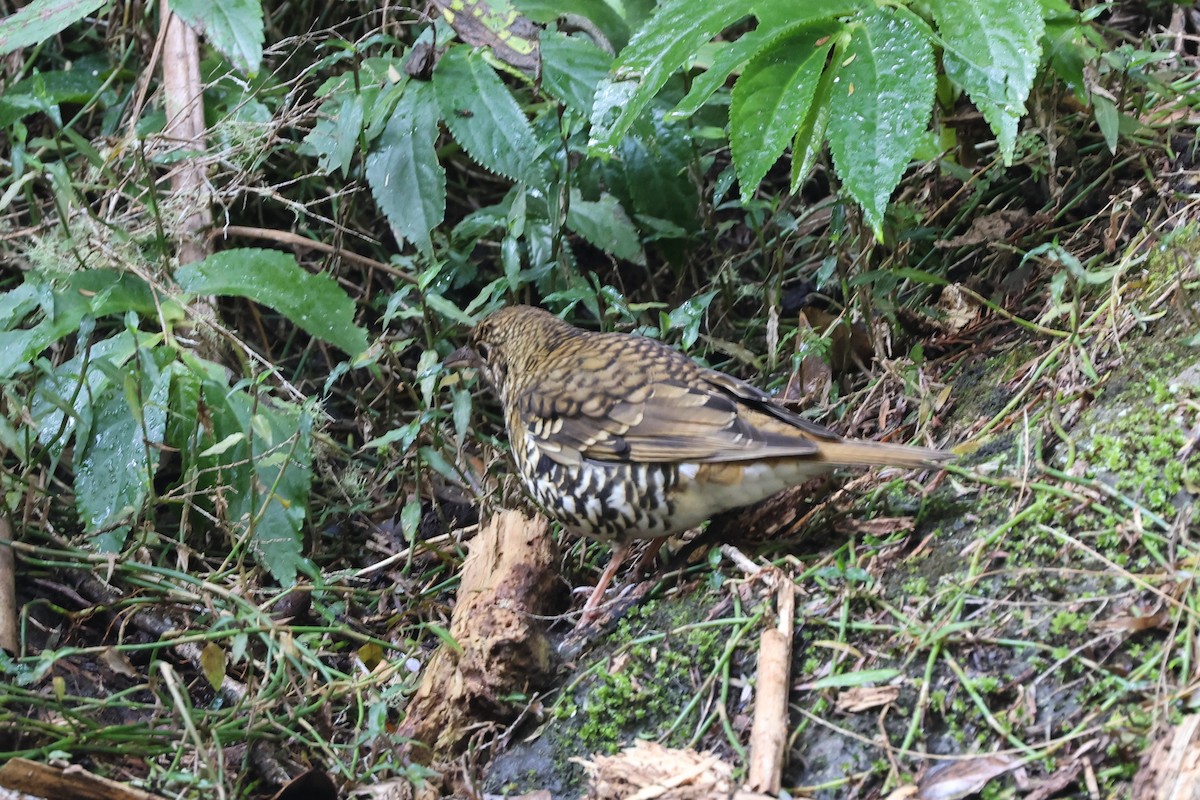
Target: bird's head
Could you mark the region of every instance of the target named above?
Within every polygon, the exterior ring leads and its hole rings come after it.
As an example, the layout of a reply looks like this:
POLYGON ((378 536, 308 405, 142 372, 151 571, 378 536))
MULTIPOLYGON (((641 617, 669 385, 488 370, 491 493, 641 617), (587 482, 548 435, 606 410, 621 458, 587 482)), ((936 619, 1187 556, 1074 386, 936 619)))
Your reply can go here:
POLYGON ((576 329, 544 310, 530 306, 518 305, 500 309, 479 322, 471 332, 468 344, 450 354, 444 362, 447 367, 473 367, 479 370, 491 384, 503 393, 507 387, 510 374, 536 374, 541 360, 562 340, 578 333, 576 329))

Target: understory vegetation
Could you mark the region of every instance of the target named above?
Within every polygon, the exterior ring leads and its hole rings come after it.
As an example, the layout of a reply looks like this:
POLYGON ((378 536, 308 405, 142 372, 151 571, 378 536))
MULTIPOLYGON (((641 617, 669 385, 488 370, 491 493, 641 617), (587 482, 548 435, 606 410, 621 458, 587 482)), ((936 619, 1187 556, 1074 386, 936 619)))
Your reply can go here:
MULTIPOLYGON (((300 774, 315 798, 358 789, 415 797, 585 793, 584 760, 647 739, 715 754, 745 778, 759 632, 772 618, 761 567, 786 575, 796 594, 784 791, 791 797, 1025 797, 1139 797, 1163 775, 1161 756, 1195 712, 1200 411, 1200 11, 1192 4, 1028 0, 896 2, 436 0, 427 6, 37 0, 0 21, 0 641, 0 759, 76 766, 166 797, 269 797, 300 774), (533 510, 513 480, 496 399, 443 361, 485 314, 518 301, 542 306, 588 329, 642 333, 771 392, 846 436, 937 444, 957 454, 944 470, 840 475, 761 531, 711 524, 719 541, 670 573, 625 571, 618 583, 650 581, 647 600, 559 662, 553 681, 519 687, 487 710, 449 758, 429 759, 405 734, 409 703, 435 653, 461 647, 449 631, 470 538, 500 507, 533 510)), ((563 587, 591 584, 609 556, 604 545, 561 536, 563 587)), ((546 627, 559 638, 574 624, 567 602, 546 627)))

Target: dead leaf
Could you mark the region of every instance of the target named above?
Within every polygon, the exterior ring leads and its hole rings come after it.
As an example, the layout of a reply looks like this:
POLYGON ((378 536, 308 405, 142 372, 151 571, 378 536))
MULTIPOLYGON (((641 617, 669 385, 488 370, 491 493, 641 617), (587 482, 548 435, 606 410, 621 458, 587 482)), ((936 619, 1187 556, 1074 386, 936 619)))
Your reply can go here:
POLYGON ((593 761, 572 759, 582 765, 588 775, 589 785, 586 797, 593 800, 705 800, 716 797, 728 797, 733 793, 732 766, 711 753, 670 749, 654 742, 640 741, 614 756, 595 756, 593 761))
POLYGON ((1028 221, 1030 215, 1027 211, 1019 210, 1002 210, 975 218, 968 232, 948 240, 937 241, 934 246, 941 249, 949 249, 975 246, 992 242, 1005 241, 1014 229, 1028 221))
POLYGON ((973 296, 964 291, 960 285, 956 284, 944 286, 938 300, 938 309, 942 312, 941 327, 950 334, 958 333, 977 321, 981 312, 981 305, 973 296))
POLYGON ((106 647, 102 653, 102 661, 110 670, 117 674, 134 679, 140 678, 140 673, 123 653, 112 647, 106 647))
POLYGON ((226 674, 226 652, 219 644, 210 641, 202 650, 200 656, 200 665, 203 672, 210 685, 215 689, 219 689, 226 674))
POLYGON ((1139 769, 1133 780, 1132 796, 1149 800, 1192 800, 1200 796, 1200 715, 1193 714, 1185 717, 1177 725, 1160 727, 1156 733, 1155 740, 1143 756, 1139 769))
POLYGON ((917 800, 958 800, 979 792, 994 778, 1021 766, 1022 762, 1016 758, 1004 755, 988 755, 939 763, 929 770, 918 783, 917 800))
POLYGON ((837 710, 847 713, 858 713, 894 702, 899 695, 901 689, 897 686, 883 686, 877 687, 862 686, 846 689, 838 694, 835 705, 837 710))

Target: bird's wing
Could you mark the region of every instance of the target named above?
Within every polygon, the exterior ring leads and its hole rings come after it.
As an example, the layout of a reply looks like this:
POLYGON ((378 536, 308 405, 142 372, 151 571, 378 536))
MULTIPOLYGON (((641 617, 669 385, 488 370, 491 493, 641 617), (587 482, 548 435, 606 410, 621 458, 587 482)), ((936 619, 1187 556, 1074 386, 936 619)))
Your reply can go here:
POLYGON ((689 366, 623 380, 623 376, 613 376, 616 389, 590 392, 546 391, 544 386, 524 392, 516 401, 524 428, 544 454, 563 464, 576 464, 585 459, 613 462, 727 462, 778 456, 801 456, 817 454, 820 441, 838 441, 838 435, 775 404, 769 396, 748 384, 718 372, 702 369, 688 361, 689 366))

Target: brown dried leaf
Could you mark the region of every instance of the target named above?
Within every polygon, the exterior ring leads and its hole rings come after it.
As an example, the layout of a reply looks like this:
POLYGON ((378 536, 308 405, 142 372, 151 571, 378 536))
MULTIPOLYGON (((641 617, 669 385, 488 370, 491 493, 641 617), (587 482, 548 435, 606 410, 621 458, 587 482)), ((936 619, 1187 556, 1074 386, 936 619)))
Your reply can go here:
POLYGON ((587 772, 590 783, 586 797, 590 800, 634 800, 638 798, 657 798, 663 800, 707 800, 714 797, 728 797, 733 793, 732 766, 711 753, 698 753, 692 750, 673 750, 653 742, 640 741, 614 756, 596 756, 594 761, 577 759, 587 772))
POLYGON ((1022 762, 1016 758, 1004 755, 989 755, 939 763, 929 770, 918 783, 917 800, 958 800, 980 792, 990 780, 1020 766, 1022 762))
POLYGON ((1200 714, 1187 715, 1178 725, 1158 728, 1154 742, 1143 756, 1138 773, 1134 776, 1132 796, 1152 800, 1192 799, 1200 796, 1200 714))
POLYGON ((837 710, 847 713, 858 713, 894 702, 899 695, 901 689, 897 686, 883 686, 877 687, 861 686, 847 689, 839 693, 835 705, 837 710))

